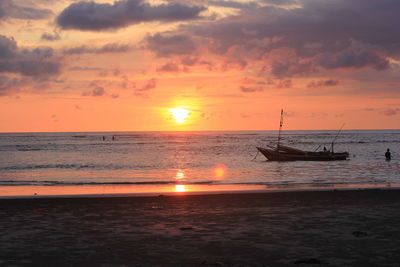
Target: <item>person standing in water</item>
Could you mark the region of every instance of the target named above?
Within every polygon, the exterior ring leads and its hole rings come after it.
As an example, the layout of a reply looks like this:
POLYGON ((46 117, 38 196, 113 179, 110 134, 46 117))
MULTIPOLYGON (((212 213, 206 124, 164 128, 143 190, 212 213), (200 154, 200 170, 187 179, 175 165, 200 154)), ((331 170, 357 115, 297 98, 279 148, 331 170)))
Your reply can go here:
POLYGON ((385 154, 386 160, 391 160, 391 153, 389 148, 388 148, 385 154))

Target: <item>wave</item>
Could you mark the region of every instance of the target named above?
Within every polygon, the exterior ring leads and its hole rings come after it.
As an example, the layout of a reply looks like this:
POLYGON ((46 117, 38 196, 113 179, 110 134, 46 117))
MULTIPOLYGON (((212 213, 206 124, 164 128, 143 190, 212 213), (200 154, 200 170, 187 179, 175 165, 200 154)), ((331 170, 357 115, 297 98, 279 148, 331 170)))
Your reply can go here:
POLYGON ((68 181, 49 181, 27 180, 5 180, 0 182, 0 186, 24 186, 28 185, 41 186, 73 186, 96 185, 103 185, 107 186, 107 185, 111 186, 116 185, 172 185, 179 184, 192 185, 211 184, 215 184, 217 181, 199 181, 185 182, 173 180, 169 181, 138 181, 134 182, 126 181, 104 181, 106 182, 96 181, 91 182, 85 181, 80 181, 76 182, 68 181))
POLYGON ((345 186, 371 184, 390 184, 390 181, 378 181, 374 180, 370 181, 353 181, 347 182, 339 181, 335 182, 323 181, 301 182, 291 181, 267 182, 230 182, 228 181, 222 182, 218 180, 198 181, 178 181, 174 180, 164 181, 92 181, 53 181, 45 180, 41 181, 35 180, 0 180, 0 186, 112 186, 125 185, 129 186, 142 185, 151 185, 155 186, 160 185, 213 185, 217 186, 220 185, 238 185, 242 186, 251 185, 265 186, 266 188, 271 187, 317 187, 321 186, 324 187, 345 186))
POLYGON ((41 169, 48 169, 52 168, 65 169, 80 169, 91 168, 95 168, 95 165, 75 164, 41 164, 37 165, 33 165, 17 166, 10 166, 0 167, 0 170, 22 170, 41 169))
POLYGON ((17 148, 18 151, 41 151, 46 149, 36 148, 17 148))
POLYGON ((0 167, 0 171, 2 170, 6 171, 15 170, 24 170, 47 169, 74 169, 78 170, 85 169, 90 169, 111 170, 134 169, 146 169, 153 168, 156 166, 148 165, 139 165, 141 166, 135 165, 130 166, 114 165, 105 165, 85 164, 40 164, 36 165, 31 165, 17 166, 19 165, 12 166, 8 166, 0 167))

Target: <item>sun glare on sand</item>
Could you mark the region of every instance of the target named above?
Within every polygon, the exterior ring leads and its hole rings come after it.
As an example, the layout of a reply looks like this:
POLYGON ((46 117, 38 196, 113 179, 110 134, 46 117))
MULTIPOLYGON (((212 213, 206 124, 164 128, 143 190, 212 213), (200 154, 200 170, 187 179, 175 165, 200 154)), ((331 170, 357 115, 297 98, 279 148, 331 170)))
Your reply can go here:
POLYGON ((173 108, 169 109, 169 111, 172 115, 175 120, 178 124, 182 124, 186 122, 190 115, 190 111, 187 109, 180 107, 175 107, 177 108, 173 108))

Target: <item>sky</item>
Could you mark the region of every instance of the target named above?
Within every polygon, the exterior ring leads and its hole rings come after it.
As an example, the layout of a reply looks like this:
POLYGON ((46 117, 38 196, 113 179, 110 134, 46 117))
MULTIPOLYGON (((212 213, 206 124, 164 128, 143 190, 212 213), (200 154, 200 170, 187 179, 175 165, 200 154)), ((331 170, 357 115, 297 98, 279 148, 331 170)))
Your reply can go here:
POLYGON ((249 130, 275 130, 279 128, 280 110, 284 109, 284 129, 293 130, 338 129, 344 124, 344 129, 400 129, 400 36, 398 28, 400 24, 400 0, 201 0, 197 1, 181 0, 121 0, 117 1, 99 0, 89 2, 76 0, 0 0, 0 132, 132 131, 249 130))

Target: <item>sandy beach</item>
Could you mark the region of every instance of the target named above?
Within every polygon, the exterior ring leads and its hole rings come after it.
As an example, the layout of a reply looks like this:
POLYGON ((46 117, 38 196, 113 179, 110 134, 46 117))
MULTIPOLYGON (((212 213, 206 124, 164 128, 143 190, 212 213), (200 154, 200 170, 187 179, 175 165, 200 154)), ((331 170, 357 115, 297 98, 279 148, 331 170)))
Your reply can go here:
POLYGON ((259 193, 161 196, 153 197, 8 199, 0 200, 0 266, 36 265, 42 266, 231 266, 398 266, 400 259, 400 190, 351 190, 345 191, 259 193))

